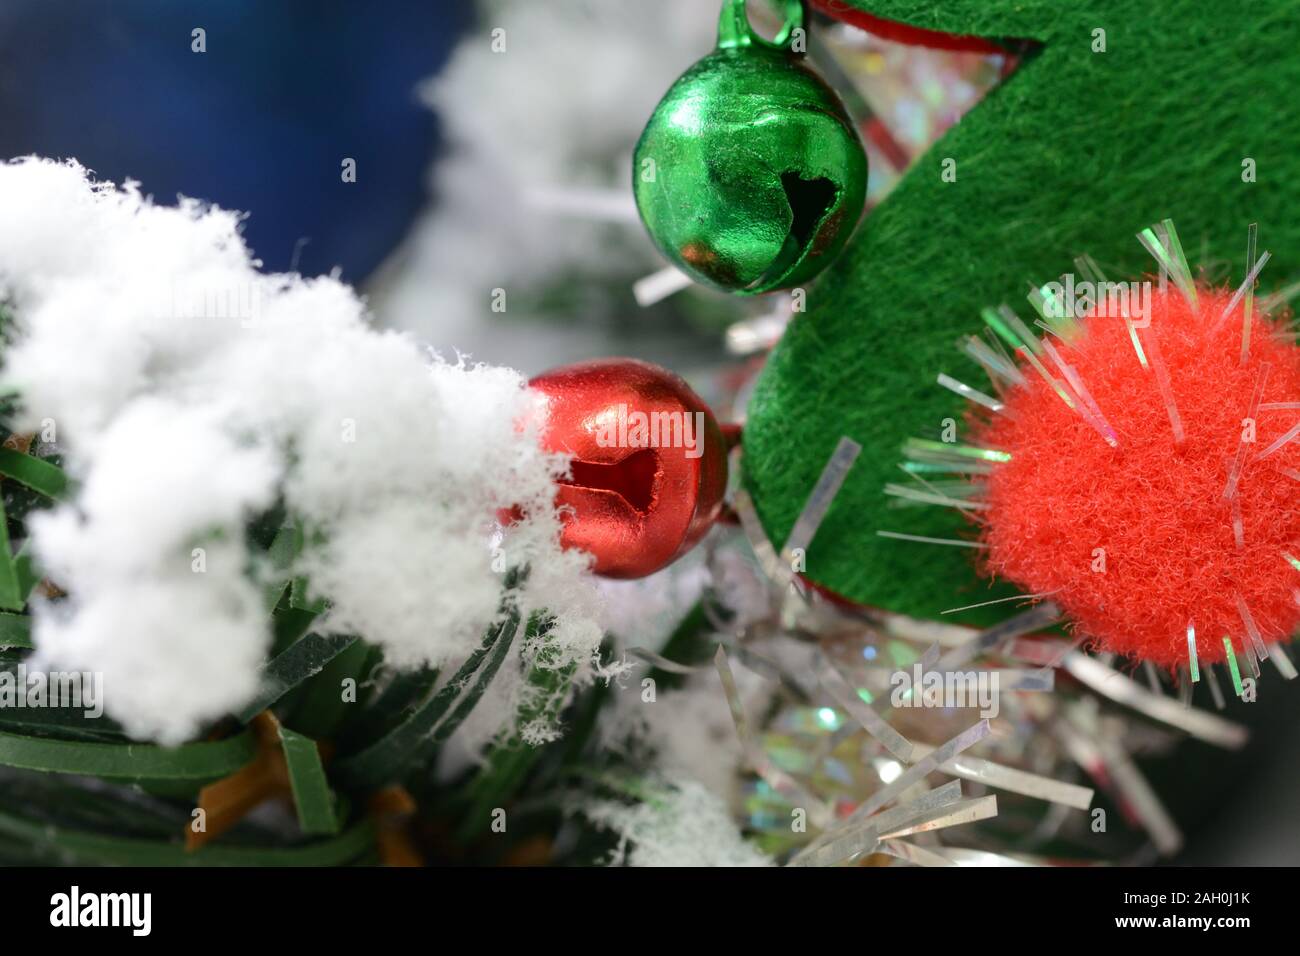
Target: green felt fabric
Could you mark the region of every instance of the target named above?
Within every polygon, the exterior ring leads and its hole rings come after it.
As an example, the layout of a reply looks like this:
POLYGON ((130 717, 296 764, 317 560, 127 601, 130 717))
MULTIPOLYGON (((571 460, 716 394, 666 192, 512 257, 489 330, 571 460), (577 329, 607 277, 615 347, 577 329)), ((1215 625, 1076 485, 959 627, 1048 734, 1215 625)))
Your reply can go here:
POLYGON ((906 480, 896 468, 901 443, 909 434, 937 438, 945 416, 960 416, 962 401, 934 384, 940 370, 987 390, 984 374, 953 348, 959 336, 979 331, 978 309, 1004 300, 1028 317, 1027 280, 1047 281, 1070 269, 1075 255, 1090 252, 1113 280, 1153 268, 1134 233, 1166 216, 1174 219, 1190 260, 1218 267, 1210 275, 1234 285, 1243 279, 1247 224, 1259 221, 1260 247, 1274 253, 1260 280, 1263 292, 1295 279, 1300 267, 1300 4, 1293 0, 1227 4, 1196 0, 1086 0, 1067 3, 1054 0, 847 0, 879 17, 946 32, 1038 41, 1042 50, 966 115, 906 176, 885 202, 868 217, 839 261, 808 291, 808 313, 798 316, 768 363, 751 404, 744 439, 747 483, 768 534, 781 545, 841 434, 857 439, 865 449, 806 556, 809 577, 857 601, 921 615, 990 596, 974 574, 970 550, 882 539, 878 528, 951 538, 964 522, 944 508, 892 508, 881 490, 887 481, 906 480), (946 156, 956 160, 956 182, 942 182, 941 163, 946 156), (1092 52, 1093 30, 1105 29, 1107 53, 1092 52), (1242 182, 1242 161, 1256 161, 1257 182, 1242 182))

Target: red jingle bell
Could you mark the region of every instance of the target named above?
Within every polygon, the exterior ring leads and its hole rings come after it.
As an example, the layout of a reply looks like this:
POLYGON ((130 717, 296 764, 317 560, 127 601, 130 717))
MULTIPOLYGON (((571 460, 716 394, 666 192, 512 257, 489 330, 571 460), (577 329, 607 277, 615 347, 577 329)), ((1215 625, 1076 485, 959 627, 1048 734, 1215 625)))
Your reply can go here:
POLYGON ((721 513, 727 481, 727 439, 709 408, 681 378, 665 369, 632 359, 606 359, 573 364, 534 377, 529 385, 547 397, 547 420, 541 443, 549 450, 572 455, 571 473, 558 490, 557 504, 565 507, 561 545, 592 553, 595 573, 614 578, 640 578, 664 567, 697 543, 721 513))

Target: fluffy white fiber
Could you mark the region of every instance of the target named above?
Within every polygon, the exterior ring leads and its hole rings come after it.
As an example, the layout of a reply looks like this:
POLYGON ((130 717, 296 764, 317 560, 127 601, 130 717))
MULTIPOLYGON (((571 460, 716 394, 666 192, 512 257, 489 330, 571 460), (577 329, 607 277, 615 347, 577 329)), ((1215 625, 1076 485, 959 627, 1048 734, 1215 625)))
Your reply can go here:
POLYGON ((438 115, 444 143, 430 177, 436 201, 387 273, 382 310, 387 323, 425 337, 449 337, 474 356, 535 371, 580 356, 616 352, 619 344, 594 316, 636 315, 630 283, 664 264, 635 217, 631 188, 631 154, 645 122, 669 84, 716 43, 719 4, 697 0, 568 0, 548 4, 530 0, 479 0, 479 18, 443 70, 423 87, 423 99, 438 115), (615 191, 626 199, 627 221, 607 222, 537 208, 532 198, 536 189, 615 191), (561 278, 566 299, 580 298, 571 321, 561 324, 528 322, 531 301, 561 278), (508 290, 508 313, 492 312, 492 289, 508 290), (445 304, 435 312, 426 307, 429 300, 445 304))
POLYGON ((687 780, 654 784, 643 801, 631 805, 607 801, 597 801, 586 804, 582 810, 593 822, 619 834, 620 842, 610 863, 642 867, 753 867, 774 865, 771 859, 744 840, 724 802, 699 783, 687 780))
POLYGON ((379 645, 393 665, 443 664, 467 654, 499 612, 503 562, 533 567, 522 601, 527 612, 536 593, 557 616, 555 661, 590 661, 601 636, 584 556, 559 550, 552 482, 567 463, 537 448, 538 404, 516 371, 445 362, 400 333, 374 331, 355 292, 334 279, 262 275, 238 233, 239 214, 183 200, 178 207, 155 206, 132 185, 93 184, 82 167, 31 158, 0 165, 0 297, 16 320, 16 338, 5 353, 1 387, 20 392, 23 430, 52 419, 76 487, 74 499, 29 521, 35 554, 68 599, 36 604, 34 638, 40 659, 50 667, 104 672, 107 711, 135 735, 176 744, 253 695, 270 636, 259 568, 243 535, 245 521, 280 500, 312 541, 297 567, 333 605, 320 628, 351 632, 379 645), (524 505, 530 517, 508 530, 494 554, 491 536, 498 509, 524 505))

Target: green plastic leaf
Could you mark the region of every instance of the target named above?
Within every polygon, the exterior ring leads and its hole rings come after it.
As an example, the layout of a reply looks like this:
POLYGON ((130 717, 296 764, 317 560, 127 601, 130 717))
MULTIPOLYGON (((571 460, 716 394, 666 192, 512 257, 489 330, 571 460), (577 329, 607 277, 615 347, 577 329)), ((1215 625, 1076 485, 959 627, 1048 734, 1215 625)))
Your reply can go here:
POLYGON ((30 598, 31 593, 42 578, 28 550, 28 542, 24 543, 14 558, 14 568, 18 583, 19 595, 24 605, 30 598))
POLYGON ((272 616, 272 644, 271 657, 277 656, 303 638, 310 630, 318 615, 304 610, 291 607, 287 602, 283 602, 275 610, 272 616))
POLYGON ((0 833, 27 845, 44 848, 59 861, 87 864, 133 866, 238 866, 249 867, 282 866, 289 867, 336 866, 359 862, 374 850, 374 825, 367 819, 335 838, 291 847, 268 847, 213 845, 191 852, 178 843, 110 836, 49 826, 12 814, 0 813, 0 833))
MULTIPOLYGON (((0 700, 0 731, 25 736, 36 735, 72 740, 116 743, 128 740, 119 724, 101 713, 94 717, 92 704, 102 704, 102 696, 98 701, 88 697, 73 706, 71 702, 63 706, 25 706, 28 675, 19 673, 22 657, 0 661, 0 673, 8 673, 12 682, 9 689, 17 692, 11 697, 7 692, 0 700)), ((0 614, 0 653, 21 655, 24 647, 30 648, 30 640, 24 645, 30 619, 19 615, 0 614)))
POLYGON ((296 577, 291 581, 290 592, 290 603, 292 607, 320 614, 328 607, 328 601, 323 597, 312 597, 308 580, 304 577, 296 577))
MULTIPOLYGON (((488 756, 487 764, 476 776, 470 788, 470 805, 457 832, 458 837, 463 843, 486 831, 494 809, 506 805, 517 793, 544 752, 542 747, 532 746, 515 736, 509 740, 494 746, 488 756)), ((533 721, 553 721, 557 719, 559 709, 567 698, 569 686, 576 667, 572 664, 558 669, 535 666, 529 672, 528 682, 533 691, 517 716, 517 722, 521 727, 533 721)))
POLYGON ((291 587, 292 582, 288 572, 299 551, 300 535, 294 527, 285 527, 278 531, 267 552, 272 568, 278 573, 276 579, 266 586, 264 597, 264 605, 269 614, 280 604, 286 590, 291 587))
POLYGON ((0 475, 11 478, 39 493, 57 500, 65 497, 69 484, 66 473, 59 467, 48 461, 10 448, 0 447, 0 475))
MULTIPOLYGON (((519 620, 517 612, 513 612, 502 627, 504 633, 494 644, 490 655, 483 667, 476 675, 474 685, 456 700, 450 714, 438 726, 429 743, 434 744, 446 739, 455 731, 477 704, 506 657, 518 628, 519 620)), ((535 628, 535 622, 530 620, 525 634, 532 638, 535 628)))
POLYGON ((474 707, 504 660, 519 625, 518 609, 513 609, 444 686, 406 720, 365 750, 339 761, 335 767, 336 776, 350 785, 362 788, 374 787, 399 779, 410 764, 450 735, 474 707), (466 689, 472 678, 475 682, 466 689))
POLYGON ((0 732, 26 736, 36 735, 64 740, 103 743, 126 743, 129 739, 118 725, 104 717, 88 718, 81 709, 47 708, 0 708, 0 732))
POLYGON ((334 798, 329 786, 317 743, 308 737, 281 725, 279 731, 301 830, 307 834, 333 834, 339 830, 334 798))
POLYGON ((370 742, 386 734, 403 721, 409 718, 430 693, 437 682, 439 671, 435 669, 421 668, 416 670, 399 672, 393 675, 376 698, 366 704, 363 710, 341 730, 337 742, 341 752, 350 753, 361 749, 370 742))
POLYGON ((327 664, 357 641, 353 635, 321 635, 313 633, 304 636, 266 664, 263 671, 261 689, 257 695, 237 716, 245 724, 254 716, 274 704, 290 690, 323 670, 327 664))
POLYGON ((24 607, 26 596, 22 591, 14 557, 12 553, 8 532, 8 518, 4 507, 3 496, 0 496, 0 609, 18 611, 24 607))
POLYGON ((249 730, 219 741, 190 743, 176 748, 131 743, 117 744, 56 740, 0 732, 0 764, 25 769, 56 773, 70 773, 109 778, 144 780, 202 781, 219 778, 237 770, 249 762, 256 753, 255 739, 249 730))
POLYGON ((31 649, 33 645, 31 639, 31 618, 27 616, 9 613, 0 613, 0 647, 11 648, 31 649))
POLYGON ((96 831, 127 837, 174 840, 192 820, 193 801, 177 802, 154 799, 131 784, 106 789, 102 780, 72 775, 6 771, 4 787, 0 789, 0 813, 9 813, 55 826, 77 830, 96 831))
POLYGON ((318 674, 304 681, 294 693, 294 700, 285 700, 281 720, 289 726, 316 739, 334 739, 341 727, 358 706, 357 698, 365 682, 375 649, 358 639, 332 658, 318 674))

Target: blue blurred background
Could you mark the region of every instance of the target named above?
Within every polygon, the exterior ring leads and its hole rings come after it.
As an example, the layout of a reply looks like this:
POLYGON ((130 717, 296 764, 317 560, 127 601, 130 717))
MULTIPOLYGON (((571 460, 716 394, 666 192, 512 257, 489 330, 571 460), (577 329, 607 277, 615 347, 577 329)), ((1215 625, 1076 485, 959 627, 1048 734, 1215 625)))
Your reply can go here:
POLYGON ((30 154, 76 158, 106 180, 137 179, 161 202, 170 203, 178 193, 253 213, 244 227, 250 245, 271 271, 296 267, 308 275, 338 267, 352 283, 364 279, 403 237, 427 199, 427 172, 438 141, 436 116, 415 96, 418 83, 436 73, 472 16, 472 4, 453 0, 40 0, 4 0, 0 5, 0 157, 30 154), (357 160, 357 183, 343 183, 340 174, 344 157, 357 160), (206 30, 206 53, 192 52, 192 30, 206 30))

